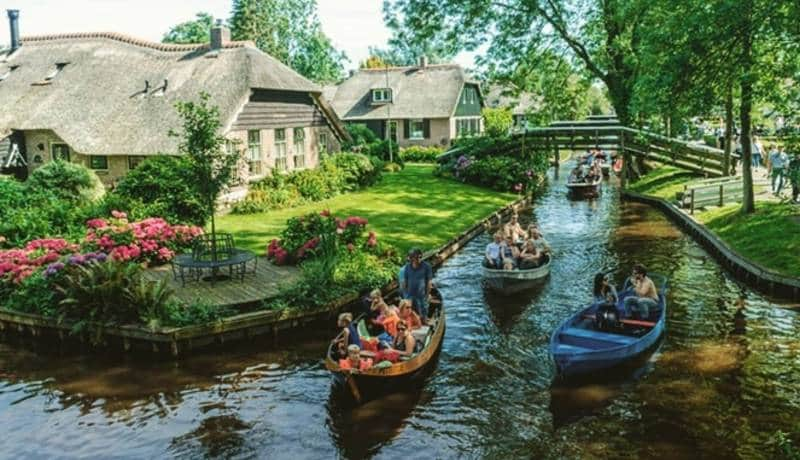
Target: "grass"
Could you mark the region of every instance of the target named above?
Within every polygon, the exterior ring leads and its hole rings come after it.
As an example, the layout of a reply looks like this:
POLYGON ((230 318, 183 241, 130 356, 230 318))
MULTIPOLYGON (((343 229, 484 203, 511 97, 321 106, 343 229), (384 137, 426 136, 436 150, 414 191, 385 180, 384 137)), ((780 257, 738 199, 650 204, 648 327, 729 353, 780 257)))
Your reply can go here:
POLYGON ((741 206, 736 204, 705 211, 696 216, 697 220, 705 225, 741 255, 763 266, 793 277, 800 277, 800 207, 788 203, 770 202, 758 202, 756 206, 756 213, 745 215, 740 213, 741 206))
MULTIPOLYGON (((771 201, 757 201, 755 213, 746 215, 740 212, 741 204, 731 204, 720 208, 714 207, 694 215, 695 219, 704 225, 738 253, 744 257, 767 268, 789 276, 800 277, 800 207, 791 204, 771 201)), ((659 197, 671 201, 675 200, 677 192, 682 191, 685 184, 697 178, 695 175, 670 166, 662 166, 648 173, 635 183, 629 186, 629 190, 642 194, 659 197)), ((757 195, 765 187, 757 185, 754 190, 757 195)))
POLYGON ((514 194, 497 192, 433 176, 434 165, 420 164, 407 164, 404 170, 396 173, 387 173, 379 184, 362 191, 342 195, 318 202, 293 208, 265 213, 242 215, 226 215, 217 219, 217 229, 232 233, 237 244, 262 254, 268 242, 278 236, 289 218, 326 209, 339 216, 356 215, 369 219, 369 229, 375 231, 381 241, 387 242, 405 251, 413 247, 419 247, 425 250, 438 247, 486 216, 516 199, 514 194))
POLYGON ((657 197, 671 201, 675 201, 677 192, 682 192, 685 184, 700 177, 695 174, 670 166, 662 166, 653 170, 628 187, 629 190, 638 193, 657 197))

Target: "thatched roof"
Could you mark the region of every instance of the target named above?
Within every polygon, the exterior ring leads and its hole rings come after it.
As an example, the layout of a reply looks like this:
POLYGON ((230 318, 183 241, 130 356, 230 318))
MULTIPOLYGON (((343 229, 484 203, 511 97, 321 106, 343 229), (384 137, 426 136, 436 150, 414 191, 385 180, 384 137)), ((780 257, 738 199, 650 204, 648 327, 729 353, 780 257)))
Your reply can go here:
POLYGON ((511 110, 513 115, 525 115, 530 112, 537 110, 541 105, 538 97, 532 93, 526 92, 520 92, 516 94, 511 88, 499 85, 491 85, 486 92, 485 100, 487 107, 498 108, 507 108, 511 110))
MULTIPOLYGON (((222 122, 227 130, 254 89, 270 89, 311 93, 317 101, 322 89, 274 58, 260 51, 250 42, 226 42, 221 50, 210 50, 208 45, 174 45, 148 42, 113 33, 85 33, 21 38, 22 46, 10 55, 0 55, 0 78, 9 73, 0 83, 0 131, 45 129, 53 131, 79 153, 100 155, 176 153, 178 140, 168 135, 169 130, 181 127, 175 107, 177 101, 196 100, 201 91, 209 92, 213 103, 219 107, 222 122), (67 64, 50 82, 44 80, 61 64, 67 64)), ((340 126, 335 126, 336 135, 341 135, 340 126)))
POLYGON ((392 118, 404 119, 419 118, 449 118, 454 114, 464 83, 478 83, 471 81, 461 66, 450 64, 443 65, 428 65, 424 67, 397 67, 386 69, 362 69, 340 84, 335 91, 326 88, 325 95, 332 98, 332 105, 341 118, 348 121, 378 119, 387 119, 387 105, 371 105, 371 89, 388 87, 392 89, 393 99, 390 109, 392 118))

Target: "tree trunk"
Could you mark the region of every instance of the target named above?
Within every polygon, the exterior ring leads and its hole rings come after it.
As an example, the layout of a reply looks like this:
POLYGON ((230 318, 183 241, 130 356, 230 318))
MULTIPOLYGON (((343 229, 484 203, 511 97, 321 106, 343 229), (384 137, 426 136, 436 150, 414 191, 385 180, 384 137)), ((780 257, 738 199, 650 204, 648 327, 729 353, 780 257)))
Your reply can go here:
POLYGON ((741 121, 742 166, 743 184, 743 201, 741 211, 745 213, 753 213, 755 209, 752 170, 752 162, 751 115, 753 100, 753 75, 752 48, 753 44, 752 29, 752 1, 746 1, 743 10, 747 23, 742 33, 742 49, 743 55, 742 64, 741 97, 740 115, 741 121))
POLYGON ((734 113, 733 112, 733 84, 731 83, 728 88, 728 92, 726 96, 725 109, 725 126, 723 147, 724 149, 723 174, 726 175, 733 174, 734 170, 734 165, 731 165, 731 160, 733 128, 734 113))

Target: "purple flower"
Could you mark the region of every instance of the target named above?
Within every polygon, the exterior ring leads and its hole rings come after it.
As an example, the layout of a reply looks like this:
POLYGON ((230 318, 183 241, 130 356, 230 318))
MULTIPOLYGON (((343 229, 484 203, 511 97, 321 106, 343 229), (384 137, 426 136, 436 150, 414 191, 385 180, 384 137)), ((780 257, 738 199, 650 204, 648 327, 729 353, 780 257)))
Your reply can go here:
POLYGON ((85 263, 88 256, 89 255, 85 256, 79 254, 75 254, 75 255, 70 256, 67 261, 68 264, 73 265, 82 265, 85 263))
POLYGON ((101 252, 96 254, 95 253, 94 260, 98 262, 102 262, 106 261, 107 257, 108 256, 104 253, 101 252))
POLYGON ((54 275, 59 271, 63 269, 65 265, 63 263, 59 262, 55 262, 48 265, 44 273, 44 276, 47 277, 54 275))

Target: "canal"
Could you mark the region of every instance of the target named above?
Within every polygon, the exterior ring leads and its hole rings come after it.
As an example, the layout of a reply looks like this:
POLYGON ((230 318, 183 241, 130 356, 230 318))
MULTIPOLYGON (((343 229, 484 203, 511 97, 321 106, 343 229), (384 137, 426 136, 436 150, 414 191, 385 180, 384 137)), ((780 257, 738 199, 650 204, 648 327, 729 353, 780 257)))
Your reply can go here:
POLYGON ((171 362, 88 355, 61 355, 55 350, 0 344, 0 425, 3 430, 0 457, 39 458, 74 457, 163 457, 364 458, 767 458, 774 451, 778 432, 800 433, 800 314, 737 284, 704 250, 656 211, 635 203, 619 203, 616 185, 607 183, 599 200, 568 201, 562 176, 536 203, 531 218, 539 223, 555 252, 551 275, 539 289, 510 299, 494 296, 481 289, 479 260, 489 236, 478 237, 439 270, 435 279, 446 300, 448 328, 437 368, 421 391, 402 391, 355 408, 331 388, 330 379, 321 362, 327 339, 319 336, 263 351, 252 345, 171 362), (556 381, 547 352, 548 335, 566 315, 589 300, 593 274, 611 270, 619 282, 636 260, 670 277, 668 330, 656 352, 625 368, 592 380, 566 384, 556 381), (744 320, 734 321, 737 302, 745 298, 744 320))

